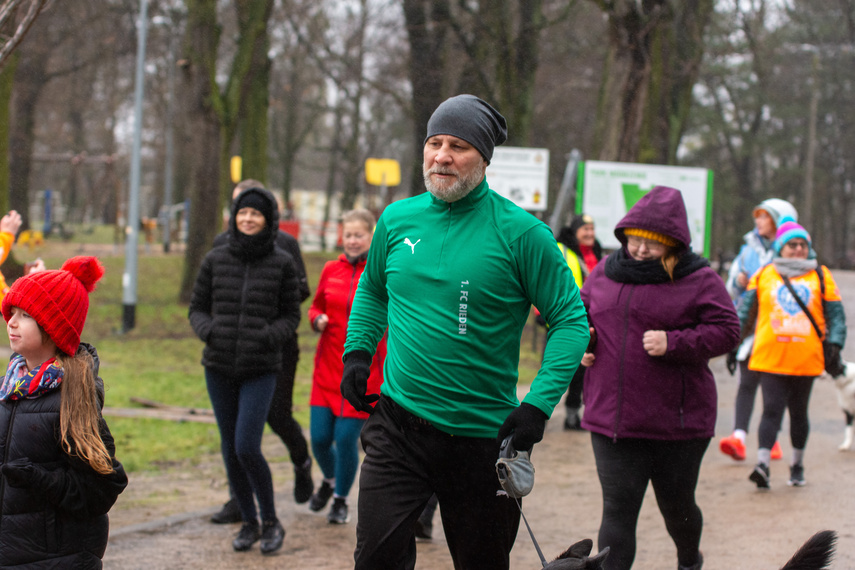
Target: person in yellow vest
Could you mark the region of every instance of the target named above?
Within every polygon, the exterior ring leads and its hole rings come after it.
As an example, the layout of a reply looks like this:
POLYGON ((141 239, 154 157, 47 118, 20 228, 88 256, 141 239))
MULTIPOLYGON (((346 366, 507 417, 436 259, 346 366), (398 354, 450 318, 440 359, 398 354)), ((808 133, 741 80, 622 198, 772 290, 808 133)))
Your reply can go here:
POLYGON ((814 379, 826 369, 833 375, 842 373, 827 364, 836 362, 841 369, 840 351, 844 344, 847 332, 843 305, 838 288, 829 270, 817 262, 808 231, 788 217, 779 225, 774 245, 775 255, 771 263, 755 273, 750 279, 743 302, 738 311, 743 332, 756 322, 754 347, 747 368, 759 372, 763 399, 763 412, 758 431, 758 463, 748 478, 762 491, 770 488, 770 454, 782 422, 784 411, 788 409, 790 416, 790 440, 793 448, 788 486, 805 486, 803 459, 809 431, 808 405, 814 379), (823 340, 827 341, 829 348, 824 352, 823 340))
MULTIPOLYGON (((586 214, 578 214, 572 219, 570 225, 562 229, 557 237, 559 246, 573 274, 577 286, 581 289, 586 278, 603 256, 602 248, 595 236, 595 230, 593 218, 586 214)), ((583 378, 587 368, 580 366, 576 371, 568 389, 565 401, 566 415, 564 423, 564 430, 582 430, 580 411, 582 403, 583 378)))
MULTIPOLYGON (((17 211, 11 210, 0 219, 0 266, 4 263, 9 256, 17 234, 22 224, 22 217, 17 211)), ((0 302, 10 288, 3 274, 0 272, 0 302)), ((41 268, 45 268, 42 263, 41 268)))

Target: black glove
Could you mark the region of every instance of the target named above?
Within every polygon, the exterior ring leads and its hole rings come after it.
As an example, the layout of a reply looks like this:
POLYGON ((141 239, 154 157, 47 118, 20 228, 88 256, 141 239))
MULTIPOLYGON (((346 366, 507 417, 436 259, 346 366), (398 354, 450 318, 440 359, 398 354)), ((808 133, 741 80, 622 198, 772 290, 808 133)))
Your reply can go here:
POLYGON ((12 487, 19 488, 29 488, 33 483, 36 468, 28 458, 24 457, 3 464, 0 470, 5 478, 7 483, 12 487))
POLYGON ((356 410, 371 414, 375 411, 372 404, 379 399, 379 394, 367 394, 367 381, 370 375, 370 370, 372 359, 372 355, 366 351, 360 350, 354 350, 344 355, 344 366, 340 389, 343 396, 356 410))
POLYGON ((732 351, 727 353, 726 360, 726 365, 727 369, 732 376, 735 374, 737 367, 737 351, 732 351))
POLYGON ((530 404, 523 403, 509 414, 499 430, 497 440, 500 445, 507 436, 513 433, 512 444, 517 451, 530 451, 534 444, 542 440, 548 416, 538 408, 530 404))
POLYGON ((828 343, 824 345, 825 369, 833 378, 835 378, 845 373, 845 366, 840 355, 841 347, 840 345, 833 343, 828 343))

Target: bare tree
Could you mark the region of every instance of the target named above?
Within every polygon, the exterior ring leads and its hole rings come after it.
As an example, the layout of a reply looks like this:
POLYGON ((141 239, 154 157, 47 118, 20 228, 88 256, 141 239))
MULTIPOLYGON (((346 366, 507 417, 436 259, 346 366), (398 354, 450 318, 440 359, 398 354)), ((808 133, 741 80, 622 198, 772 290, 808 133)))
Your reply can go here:
POLYGON ((24 38, 39 15, 54 0, 4 0, 0 5, 0 29, 7 30, 10 26, 14 29, 11 34, 4 34, 0 39, 0 66, 2 66, 24 38))
POLYGON ((592 0, 604 11, 609 21, 609 50, 603 75, 602 93, 597 112, 597 158, 604 160, 674 164, 692 101, 692 89, 697 79, 703 52, 703 34, 713 12, 714 0, 683 2, 676 0, 648 0, 641 2, 630 0, 592 0))
POLYGON ((222 63, 218 59, 221 31, 217 0, 187 0, 187 25, 185 38, 183 74, 188 87, 184 92, 196 153, 189 196, 191 213, 184 267, 179 297, 182 302, 189 302, 197 271, 220 225, 220 212, 230 193, 229 162, 229 150, 239 125, 239 119, 251 86, 255 65, 259 65, 258 45, 267 43, 267 26, 274 0, 244 0, 234 3, 238 30, 229 73, 222 87, 217 80, 222 63))

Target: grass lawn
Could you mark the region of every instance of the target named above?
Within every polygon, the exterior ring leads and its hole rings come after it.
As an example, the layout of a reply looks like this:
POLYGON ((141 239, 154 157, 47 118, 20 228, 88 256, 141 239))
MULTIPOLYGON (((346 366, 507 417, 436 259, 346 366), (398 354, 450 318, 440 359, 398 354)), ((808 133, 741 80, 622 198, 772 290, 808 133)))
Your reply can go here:
MULTIPOLYGON (((129 399, 136 397, 181 406, 210 408, 200 359, 203 345, 193 333, 187 318, 187 307, 178 303, 177 298, 183 264, 183 254, 140 254, 138 262, 138 286, 135 329, 120 335, 122 316, 122 274, 124 270, 123 246, 114 250, 104 238, 99 249, 83 244, 84 235, 76 234, 71 244, 50 240, 37 249, 16 248, 15 255, 22 262, 41 255, 49 269, 57 269, 66 257, 81 254, 98 255, 107 272, 90 299, 90 311, 82 339, 97 347, 101 362, 100 374, 106 385, 106 405, 113 407, 138 407, 129 399)), ((108 422, 116 440, 118 456, 128 471, 154 470, 177 465, 190 465, 219 452, 219 436, 215 425, 208 424, 147 419, 109 417, 108 422)), ((311 298, 303 304, 299 333, 301 353, 294 390, 294 414, 306 431, 310 422, 308 401, 317 335, 310 330, 306 317, 311 298)), ((521 345, 520 380, 529 383, 538 370, 543 339, 543 330, 538 331, 535 348, 532 341, 532 326, 526 328, 521 345)), ((337 253, 304 253, 310 285, 313 293, 323 264, 337 253)), ((105 238, 113 235, 101 227, 92 235, 105 238)))

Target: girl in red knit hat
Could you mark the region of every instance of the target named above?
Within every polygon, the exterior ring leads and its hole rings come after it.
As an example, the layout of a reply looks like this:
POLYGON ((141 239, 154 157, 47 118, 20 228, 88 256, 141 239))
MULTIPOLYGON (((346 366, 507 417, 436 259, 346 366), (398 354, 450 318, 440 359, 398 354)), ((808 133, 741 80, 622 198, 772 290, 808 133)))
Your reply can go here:
POLYGON ((55 567, 100 568, 108 537, 108 512, 127 484, 127 476, 115 456, 114 440, 101 414, 104 396, 103 382, 98 376, 98 358, 94 347, 79 341, 89 306, 88 296, 105 271, 95 257, 77 257, 67 260, 60 270, 39 272, 17 279, 1 304, 13 354, 0 387, 0 558, 0 567, 28 566, 46 562, 55 567))

